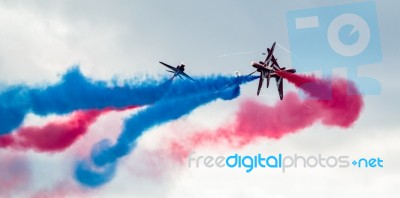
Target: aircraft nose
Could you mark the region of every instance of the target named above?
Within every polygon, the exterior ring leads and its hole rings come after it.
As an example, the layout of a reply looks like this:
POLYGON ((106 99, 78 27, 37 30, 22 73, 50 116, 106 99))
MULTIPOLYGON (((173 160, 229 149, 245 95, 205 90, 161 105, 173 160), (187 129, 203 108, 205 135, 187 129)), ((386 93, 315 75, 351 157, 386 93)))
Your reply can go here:
POLYGON ((255 66, 257 63, 254 61, 252 61, 251 64, 253 66, 255 66))

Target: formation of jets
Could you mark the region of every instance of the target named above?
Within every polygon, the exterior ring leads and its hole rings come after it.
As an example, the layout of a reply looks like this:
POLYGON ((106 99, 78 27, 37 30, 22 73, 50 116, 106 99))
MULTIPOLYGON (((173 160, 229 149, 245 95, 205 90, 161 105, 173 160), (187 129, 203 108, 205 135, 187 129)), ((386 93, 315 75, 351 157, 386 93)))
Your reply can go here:
POLYGON ((276 74, 276 71, 283 71, 291 73, 295 73, 296 71, 295 69, 291 68, 280 67, 277 61, 277 60, 273 54, 275 48, 276 42, 274 42, 271 48, 267 48, 267 55, 265 60, 257 62, 253 61, 251 65, 258 70, 255 71, 260 73, 260 75, 257 93, 258 96, 260 92, 263 84, 264 79, 266 79, 266 85, 268 89, 270 81, 271 78, 275 78, 279 94, 281 101, 283 98, 283 82, 282 77, 276 74))
MULTIPOLYGON (((295 69, 282 67, 278 64, 277 60, 273 54, 275 48, 276 42, 274 42, 271 48, 267 48, 267 53, 262 54, 267 56, 264 61, 257 61, 259 62, 253 61, 250 65, 257 70, 247 75, 250 76, 256 72, 260 73, 258 86, 257 93, 258 96, 260 92, 265 78, 266 80, 266 86, 268 89, 270 82, 270 78, 275 78, 280 99, 281 101, 283 98, 283 78, 276 74, 276 71, 282 71, 291 73, 295 73, 296 71, 295 69)), ((172 80, 177 76, 182 79, 184 77, 192 81, 196 81, 184 72, 185 66, 183 63, 175 67, 172 66, 163 62, 158 62, 168 68, 167 72, 173 73, 172 80)), ((241 76, 240 72, 235 71, 235 76, 241 76)), ((227 85, 228 88, 231 85, 227 85)))

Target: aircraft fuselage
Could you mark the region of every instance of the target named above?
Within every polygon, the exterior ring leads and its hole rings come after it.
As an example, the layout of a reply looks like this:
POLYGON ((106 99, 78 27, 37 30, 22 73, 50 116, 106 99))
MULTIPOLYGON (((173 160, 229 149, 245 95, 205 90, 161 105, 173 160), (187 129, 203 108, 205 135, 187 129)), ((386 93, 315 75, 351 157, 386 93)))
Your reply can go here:
POLYGON ((258 62, 252 62, 251 65, 255 68, 256 68, 258 72, 265 71, 273 71, 273 68, 271 66, 265 65, 261 62, 257 63, 258 62))
POLYGON ((176 67, 178 72, 183 72, 185 69, 185 65, 181 64, 182 65, 179 65, 176 67))

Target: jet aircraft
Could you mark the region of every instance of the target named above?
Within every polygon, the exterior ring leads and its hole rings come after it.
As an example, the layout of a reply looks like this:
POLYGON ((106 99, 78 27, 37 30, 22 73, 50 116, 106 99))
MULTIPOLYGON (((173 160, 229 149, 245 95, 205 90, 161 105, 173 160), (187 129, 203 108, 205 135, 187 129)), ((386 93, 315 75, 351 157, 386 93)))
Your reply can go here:
POLYGON ((174 74, 171 79, 173 79, 177 76, 181 78, 182 79, 183 79, 182 76, 190 80, 195 81, 195 80, 184 72, 185 68, 185 65, 182 63, 179 65, 175 67, 174 67, 170 65, 160 61, 159 63, 163 65, 168 68, 170 69, 166 71, 174 74))
POLYGON ((259 83, 257 93, 258 96, 259 94, 265 78, 267 81, 267 88, 269 87, 269 83, 271 78, 275 78, 276 81, 279 94, 281 101, 283 98, 283 78, 276 74, 276 71, 282 71, 286 72, 295 73, 296 71, 295 69, 291 68, 280 67, 277 61, 277 60, 273 54, 275 47, 276 43, 275 41, 271 47, 272 48, 267 48, 267 54, 263 53, 263 55, 267 55, 265 60, 257 62, 253 61, 251 65, 258 70, 254 71, 256 72, 260 72, 259 83))

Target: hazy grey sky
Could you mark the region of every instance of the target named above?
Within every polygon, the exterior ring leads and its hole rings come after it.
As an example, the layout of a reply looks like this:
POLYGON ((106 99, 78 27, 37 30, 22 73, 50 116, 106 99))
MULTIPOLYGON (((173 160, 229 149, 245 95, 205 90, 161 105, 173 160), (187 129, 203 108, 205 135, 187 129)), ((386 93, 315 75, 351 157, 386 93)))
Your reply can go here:
MULTIPOLYGON (((287 11, 356 2, 348 0, 266 1, 262 0, 242 1, 237 0, 195 1, 174 0, 168 1, 105 1, 81 1, 77 0, 63 1, 13 1, 1 0, 0 5, 0 84, 5 85, 20 83, 36 84, 57 81, 59 75, 72 65, 79 64, 84 74, 97 79, 109 79, 115 76, 125 78, 146 73, 157 75, 164 74, 164 69, 157 62, 162 61, 175 65, 183 61, 188 65, 188 74, 196 76, 217 73, 231 74, 235 70, 245 73, 251 72, 250 61, 263 59, 262 53, 275 41, 290 50, 286 17, 287 11)), ((299 169, 288 175, 260 172, 250 174, 233 173, 229 170, 187 169, 177 171, 159 181, 137 177, 129 172, 128 168, 122 169, 110 184, 93 192, 92 196, 109 195, 148 197, 342 197, 377 197, 396 197, 400 191, 394 186, 400 182, 400 173, 397 168, 400 163, 398 158, 400 135, 398 98, 400 97, 399 80, 400 16, 398 10, 400 2, 384 0, 376 2, 383 62, 359 67, 359 72, 380 82, 382 90, 381 95, 365 97, 365 107, 361 117, 354 127, 348 130, 328 129, 318 125, 278 141, 266 140, 243 149, 242 152, 261 152, 316 153, 324 151, 328 153, 348 152, 355 155, 380 155, 386 157, 385 169, 369 172, 344 172, 340 170, 321 170, 313 171, 299 169)), ((210 112, 223 111, 214 119, 224 121, 231 117, 237 102, 217 103, 191 114, 185 121, 197 122, 199 118, 208 117, 210 112)), ((57 166, 70 163, 61 161, 66 154, 56 157, 39 154, 28 153, 35 170, 40 171, 41 164, 47 164, 50 172, 58 172, 57 166)), ((60 172, 46 182, 37 182, 35 189, 50 188, 63 177, 60 172)), ((291 65, 290 54, 281 48, 277 48, 277 56, 281 65, 291 65)), ((255 97, 256 82, 243 86, 243 97, 255 97)), ((276 100, 276 91, 269 89, 258 100, 268 103, 276 100)), ((103 120, 98 127, 111 125, 120 117, 103 120)), ((134 167, 136 156, 126 159, 126 167, 134 167)), ((171 129, 167 128, 158 130, 168 133, 171 129)), ((119 134, 119 128, 114 126, 115 133, 119 134)), ((204 153, 214 153, 206 148, 204 153)), ((40 175, 36 175, 33 180, 37 181, 40 175)), ((285 88, 294 89, 286 83, 285 88)))

